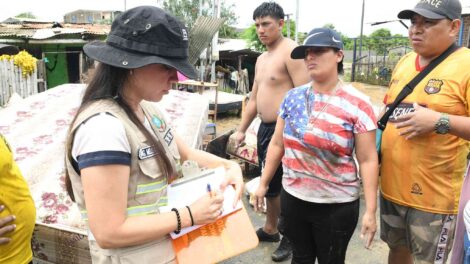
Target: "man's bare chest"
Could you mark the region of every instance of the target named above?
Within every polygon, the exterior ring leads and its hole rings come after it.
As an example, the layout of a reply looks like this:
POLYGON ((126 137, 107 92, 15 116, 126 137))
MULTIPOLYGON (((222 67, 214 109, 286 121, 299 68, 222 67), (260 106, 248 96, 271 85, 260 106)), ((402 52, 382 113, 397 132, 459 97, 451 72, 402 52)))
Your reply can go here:
POLYGON ((290 80, 288 71, 284 61, 280 59, 272 59, 268 60, 263 60, 263 63, 259 64, 258 67, 255 78, 258 85, 265 86, 275 86, 283 83, 290 80))

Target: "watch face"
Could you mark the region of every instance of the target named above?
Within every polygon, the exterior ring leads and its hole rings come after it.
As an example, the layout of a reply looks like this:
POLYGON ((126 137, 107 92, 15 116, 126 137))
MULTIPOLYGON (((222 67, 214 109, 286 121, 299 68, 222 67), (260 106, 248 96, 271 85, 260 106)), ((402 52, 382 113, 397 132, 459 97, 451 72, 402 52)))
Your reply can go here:
POLYGON ((444 124, 440 124, 442 125, 438 126, 436 132, 439 134, 446 134, 448 131, 448 126, 447 128, 444 124))
POLYGON ((435 129, 436 133, 441 134, 446 134, 450 130, 450 126, 448 120, 444 119, 440 119, 436 125, 435 129))

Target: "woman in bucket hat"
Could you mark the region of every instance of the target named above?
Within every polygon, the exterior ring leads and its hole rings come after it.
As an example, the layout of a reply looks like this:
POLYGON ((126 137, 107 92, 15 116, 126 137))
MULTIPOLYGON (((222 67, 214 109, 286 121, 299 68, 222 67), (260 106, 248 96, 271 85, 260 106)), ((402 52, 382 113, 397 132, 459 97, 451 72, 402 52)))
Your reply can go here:
POLYGON ((309 33, 303 45, 296 47, 291 54, 292 59, 303 59, 311 78, 312 82, 289 91, 281 104, 274 135, 268 149, 266 163, 262 177, 269 176, 282 160, 284 171, 281 198, 281 210, 284 220, 285 234, 292 243, 293 251, 293 263, 334 263, 344 263, 347 246, 357 224, 359 214, 360 174, 364 187, 366 209, 363 217, 361 234, 365 236, 365 247, 369 248, 376 232, 376 207, 378 172, 378 160, 375 148, 375 140, 376 118, 369 98, 350 85, 346 85, 338 78, 343 69, 343 44, 339 35, 332 30, 324 28, 316 28, 309 33), (354 157, 354 152, 359 166, 357 169, 354 157))
POLYGON ((172 232, 179 233, 182 228, 213 222, 221 213, 223 198, 221 192, 201 197, 194 203, 181 208, 174 208, 169 212, 160 212, 158 208, 167 204, 166 189, 168 183, 181 176, 181 163, 186 160, 194 160, 202 167, 210 168, 224 166, 226 170, 226 176, 220 188, 233 184, 236 190, 236 202, 240 197, 243 183, 240 167, 235 163, 186 146, 169 125, 163 115, 148 102, 158 102, 169 92, 172 83, 177 82, 177 70, 189 78, 196 77, 195 71, 188 61, 188 33, 182 23, 173 16, 156 7, 142 6, 125 11, 114 21, 106 42, 93 42, 85 45, 84 50, 88 56, 100 62, 95 74, 86 90, 80 107, 71 125, 67 143, 66 159, 68 192, 77 203, 89 227, 89 244, 93 263, 174 263, 176 259, 168 234, 172 232))

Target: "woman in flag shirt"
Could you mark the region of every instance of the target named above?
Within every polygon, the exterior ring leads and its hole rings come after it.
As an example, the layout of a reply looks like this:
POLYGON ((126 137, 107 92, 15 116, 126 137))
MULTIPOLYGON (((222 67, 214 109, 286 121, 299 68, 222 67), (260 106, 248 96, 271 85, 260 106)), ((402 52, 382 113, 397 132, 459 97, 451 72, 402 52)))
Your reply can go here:
POLYGON ((361 235, 365 237, 365 246, 369 248, 376 231, 376 222, 375 218, 377 194, 378 160, 375 145, 376 118, 369 98, 350 85, 345 85, 338 77, 343 70, 343 45, 338 34, 330 29, 320 28, 311 31, 303 44, 294 49, 291 54, 291 59, 303 59, 313 82, 290 90, 286 95, 280 107, 280 111, 274 135, 269 147, 266 162, 256 194, 255 209, 262 208, 264 196, 275 169, 282 160, 284 172, 282 181, 281 208, 284 224, 284 234, 291 240, 293 247, 293 263, 314 263, 316 258, 320 263, 344 263, 347 245, 358 222, 360 185, 362 179, 366 204, 366 209, 362 221, 361 235))

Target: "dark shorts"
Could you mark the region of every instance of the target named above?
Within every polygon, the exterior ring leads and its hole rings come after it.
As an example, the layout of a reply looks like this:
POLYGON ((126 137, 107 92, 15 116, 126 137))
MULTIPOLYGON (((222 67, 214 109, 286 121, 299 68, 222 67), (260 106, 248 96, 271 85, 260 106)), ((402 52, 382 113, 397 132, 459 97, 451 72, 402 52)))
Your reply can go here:
POLYGON ((390 248, 401 246, 408 248, 412 254, 414 263, 446 263, 453 241, 455 226, 455 215, 439 214, 422 211, 410 207, 397 204, 384 198, 380 194, 380 218, 381 232, 380 236, 383 241, 387 243, 390 248))
POLYGON ((284 234, 292 244, 293 252, 292 264, 314 264, 316 259, 318 263, 344 263, 347 247, 357 225, 359 214, 359 199, 351 202, 330 204, 323 204, 308 202, 297 198, 282 189, 281 198, 281 214, 283 221, 284 234))
MULTIPOLYGON (((270 123, 265 123, 261 122, 257 135, 257 148, 259 164, 261 171, 263 171, 268 148, 270 142, 275 130, 276 122, 270 123)), ((266 197, 277 197, 280 193, 282 184, 282 180, 283 172, 282 164, 280 164, 275 173, 269 185, 269 188, 266 194, 266 197)))

